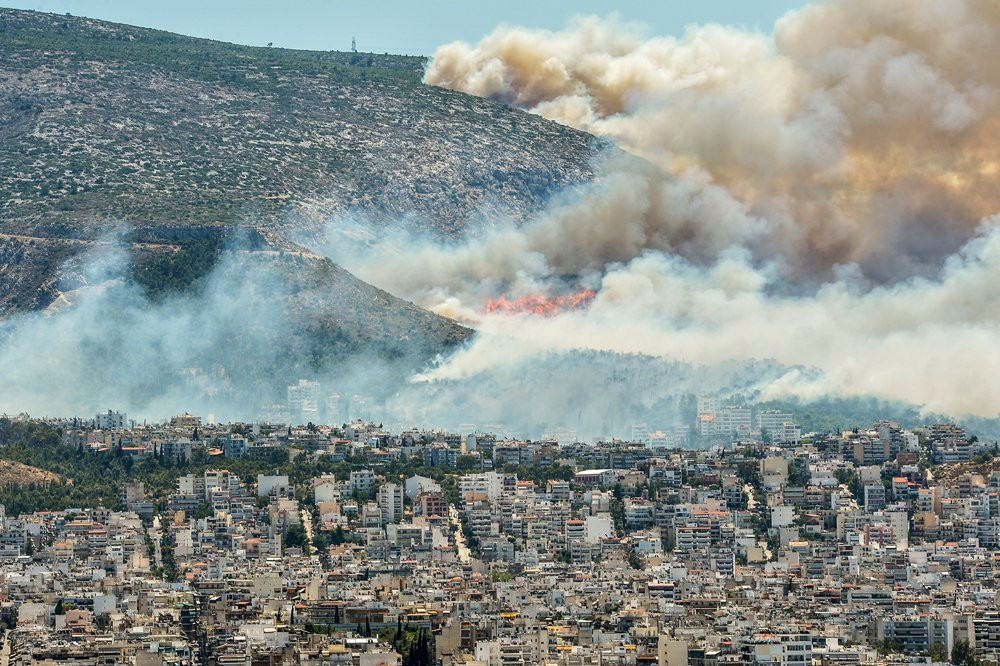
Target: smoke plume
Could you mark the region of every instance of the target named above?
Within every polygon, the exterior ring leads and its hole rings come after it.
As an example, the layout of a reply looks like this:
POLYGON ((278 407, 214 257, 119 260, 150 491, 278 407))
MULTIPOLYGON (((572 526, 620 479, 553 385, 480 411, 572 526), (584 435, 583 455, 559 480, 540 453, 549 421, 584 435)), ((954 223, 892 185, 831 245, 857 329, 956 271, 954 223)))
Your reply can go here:
POLYGON ((846 0, 816 4, 781 18, 770 36, 715 25, 689 28, 681 38, 651 37, 616 19, 581 18, 559 33, 503 25, 474 46, 457 42, 440 48, 427 69, 425 81, 497 100, 612 140, 633 156, 610 153, 599 158, 594 182, 562 192, 526 224, 502 223, 448 247, 401 231, 397 237, 370 237, 362 249, 343 242, 339 225, 327 250, 362 276, 439 312, 469 322, 481 332, 473 344, 420 379, 431 382, 484 379, 508 367, 579 349, 645 354, 711 367, 737 359, 768 358, 790 367, 778 377, 760 376, 761 397, 880 396, 951 414, 997 415, 1000 393, 986 379, 1000 368, 997 299, 1000 241, 995 214, 1000 210, 998 120, 1000 72, 992 56, 1000 45, 1000 11, 995 3, 952 0, 923 3, 846 0), (589 307, 544 317, 516 311, 486 312, 497 297, 558 300, 583 290, 596 292, 589 307), (390 259, 400 270, 379 271, 390 259))
POLYGON ((695 177, 725 190, 742 209, 742 216, 729 215, 725 227, 713 219, 695 219, 685 226, 654 222, 653 249, 715 248, 721 236, 753 236, 756 254, 780 258, 798 279, 828 279, 838 265, 858 264, 866 277, 881 282, 936 272, 941 260, 969 239, 983 218, 996 212, 1000 203, 997 106, 1000 71, 993 56, 1000 47, 1000 7, 985 0, 891 1, 841 0, 812 5, 779 19, 771 36, 715 25, 690 27, 681 38, 644 36, 640 29, 614 19, 581 18, 561 33, 502 26, 474 46, 458 42, 439 48, 426 73, 426 82, 492 98, 604 137, 660 166, 675 178, 695 177))

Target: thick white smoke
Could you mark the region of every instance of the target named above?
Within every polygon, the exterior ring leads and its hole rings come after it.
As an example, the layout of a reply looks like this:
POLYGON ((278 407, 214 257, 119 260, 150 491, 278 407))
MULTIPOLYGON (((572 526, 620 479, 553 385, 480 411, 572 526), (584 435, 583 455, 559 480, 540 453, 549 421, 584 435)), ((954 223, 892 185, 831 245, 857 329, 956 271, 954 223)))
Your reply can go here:
MULTIPOLYGON (((374 334, 359 340, 343 340, 362 324, 343 321, 352 307, 344 306, 336 320, 325 310, 315 290, 318 283, 337 290, 340 300, 355 299, 362 310, 370 291, 352 295, 354 281, 332 279, 320 259, 295 252, 244 249, 239 241, 227 246, 209 272, 191 288, 152 299, 130 279, 130 252, 119 233, 96 243, 61 267, 60 296, 47 310, 0 320, 0 413, 27 412, 35 416, 89 416, 107 409, 119 409, 138 419, 160 420, 183 411, 214 413, 219 419, 261 419, 266 407, 286 400, 286 387, 302 378, 322 381, 328 392, 377 394, 403 381, 419 364, 405 357, 406 348, 387 351, 374 334)), ((418 349, 422 342, 421 330, 409 334, 409 346, 418 349)))
POLYGON ((446 381, 488 376, 509 365, 576 348, 639 353, 709 365, 733 359, 764 358, 820 369, 820 374, 792 369, 779 378, 761 378, 764 397, 880 396, 951 414, 998 415, 1000 392, 987 379, 1000 370, 1000 235, 994 215, 1000 211, 1000 135, 998 131, 1000 12, 996 3, 954 0, 931 2, 845 0, 814 5, 781 19, 771 37, 719 26, 691 27, 682 38, 649 38, 617 20, 581 19, 561 33, 503 26, 474 46, 458 43, 439 48, 426 73, 427 82, 496 99, 610 139, 638 157, 603 156, 594 182, 562 193, 528 223, 502 225, 449 246, 410 236, 371 238, 364 253, 348 247, 336 229, 333 257, 367 279, 439 312, 471 322, 481 332, 474 344, 422 378, 446 381), (597 290, 591 307, 551 316, 485 314, 485 304, 498 295, 556 294, 581 287, 597 290))
POLYGON ((753 265, 748 250, 729 249, 707 266, 665 252, 648 251, 625 263, 609 264, 601 275, 589 279, 597 294, 590 307, 547 317, 527 313, 486 314, 483 304, 498 289, 521 295, 534 289, 549 292, 559 284, 555 271, 538 252, 525 250, 532 230, 495 232, 455 249, 411 239, 393 245, 417 250, 389 255, 384 244, 368 255, 354 251, 339 256, 365 278, 383 283, 439 312, 470 321, 480 332, 474 343, 421 379, 434 380, 470 379, 537 355, 581 349, 648 354, 710 366, 737 359, 769 358, 785 364, 820 368, 821 376, 794 370, 762 387, 765 398, 875 395, 916 404, 938 413, 996 416, 1000 390, 986 380, 1000 365, 1000 218, 988 222, 933 278, 915 277, 890 285, 871 286, 849 270, 809 295, 779 293, 785 286, 781 270, 753 265), (383 268, 388 263, 395 267, 390 276, 383 268))
POLYGON ((772 358, 789 365, 803 364, 824 369, 824 377, 803 377, 796 369, 770 386, 764 396, 877 395, 919 404, 939 413, 996 415, 1000 390, 986 379, 1000 366, 1000 334, 996 326, 1000 313, 1000 231, 992 226, 948 263, 937 280, 916 279, 859 293, 848 281, 827 284, 812 297, 784 297, 768 293, 770 275, 751 266, 743 254, 732 253, 706 269, 655 252, 607 271, 591 308, 554 317, 484 317, 480 327, 489 334, 435 373, 435 378, 470 375, 527 352, 555 349, 594 348, 632 353, 639 352, 709 364, 740 358, 772 358))

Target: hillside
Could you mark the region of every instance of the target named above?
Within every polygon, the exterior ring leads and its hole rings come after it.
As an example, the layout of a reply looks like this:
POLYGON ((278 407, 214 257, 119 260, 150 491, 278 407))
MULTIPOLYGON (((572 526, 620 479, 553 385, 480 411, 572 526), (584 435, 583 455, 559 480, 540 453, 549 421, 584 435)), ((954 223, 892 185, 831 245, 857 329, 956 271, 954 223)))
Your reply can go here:
POLYGON ((11 196, 0 203, 3 217, 23 232, 57 225, 84 234, 91 218, 118 215, 135 224, 250 224, 282 222, 289 212, 307 216, 362 207, 389 216, 416 214, 446 233, 460 232, 464 218, 486 207, 519 213, 537 204, 554 187, 588 178, 589 136, 479 98, 419 84, 423 63, 419 58, 244 47, 86 19, 0 9, 0 94, 4 120, 0 126, 2 186, 11 196))
POLYGON ((136 241, 173 243, 204 236, 206 229, 237 226, 268 229, 272 241, 317 227, 339 213, 359 212, 376 221, 406 217, 444 237, 461 235, 470 216, 500 212, 518 217, 540 204, 553 189, 589 178, 590 136, 489 101, 421 84, 422 58, 246 47, 75 17, 0 9, 0 256, 0 312, 43 306, 55 296, 48 281, 55 266, 79 247, 66 239, 96 239, 108 232, 109 220, 126 221, 136 241))
MULTIPOLYGON (((590 179, 591 136, 490 101, 420 84, 424 61, 415 57, 246 47, 77 17, 0 9, 0 319, 31 311, 56 312, 109 280, 137 283, 154 304, 177 294, 196 293, 212 277, 221 256, 236 257, 243 279, 251 284, 260 271, 270 276, 264 292, 287 316, 271 378, 275 385, 308 370, 312 375, 356 352, 386 354, 416 367, 468 337, 471 331, 366 284, 326 259, 305 252, 294 240, 321 231, 341 214, 360 215, 375 225, 403 220, 445 239, 458 238, 473 223, 499 213, 521 219, 560 187, 590 179), (88 269, 87 262, 111 245, 124 247, 128 259, 115 275, 88 269)), ((206 314, 204 303, 171 302, 206 314)), ((247 356, 237 347, 226 351, 246 365, 247 356)), ((267 347, 279 336, 255 340, 267 347)))
POLYGON ((0 460, 0 488, 6 489, 27 486, 44 487, 54 483, 65 482, 72 484, 72 480, 65 479, 54 473, 21 463, 7 460, 0 460))
POLYGON ((954 482, 961 477, 967 475, 980 475, 988 479, 991 473, 1000 471, 1000 459, 995 452, 985 454, 984 459, 958 463, 934 465, 930 470, 934 480, 939 483, 954 482))

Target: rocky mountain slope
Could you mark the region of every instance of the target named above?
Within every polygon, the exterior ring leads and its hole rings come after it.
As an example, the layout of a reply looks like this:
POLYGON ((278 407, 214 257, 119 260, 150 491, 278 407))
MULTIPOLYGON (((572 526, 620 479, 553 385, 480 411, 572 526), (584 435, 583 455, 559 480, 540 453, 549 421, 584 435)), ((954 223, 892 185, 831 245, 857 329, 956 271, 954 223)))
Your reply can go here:
POLYGON ((135 224, 274 224, 297 216, 362 208, 387 216, 416 215, 445 234, 459 231, 466 216, 486 209, 518 213, 539 203, 554 187, 588 178, 589 136, 482 99, 419 84, 423 61, 418 58, 243 47, 92 20, 0 9, 0 85, 2 186, 6 194, 0 213, 21 231, 69 227, 81 233, 93 216, 118 215, 135 224))
POLYGON ((421 84, 422 58, 245 47, 77 17, 0 9, 0 317, 60 305, 85 273, 66 275, 66 266, 115 237, 129 251, 128 275, 154 296, 187 288, 210 273, 221 251, 235 238, 262 257, 289 251, 300 259, 276 263, 278 269, 310 274, 290 277, 300 301, 322 301, 323 308, 309 312, 308 325, 340 340, 371 339, 397 348, 399 339, 418 334, 440 350, 468 336, 470 331, 371 287, 326 260, 301 251, 290 239, 319 229, 340 214, 359 214, 378 225, 403 218, 445 239, 462 235, 470 221, 500 214, 521 218, 558 188, 591 178, 592 137, 486 100, 421 84))
POLYGON ((66 479, 52 472, 17 462, 5 460, 0 460, 0 488, 7 488, 29 486, 42 487, 61 482, 72 483, 72 480, 66 479))

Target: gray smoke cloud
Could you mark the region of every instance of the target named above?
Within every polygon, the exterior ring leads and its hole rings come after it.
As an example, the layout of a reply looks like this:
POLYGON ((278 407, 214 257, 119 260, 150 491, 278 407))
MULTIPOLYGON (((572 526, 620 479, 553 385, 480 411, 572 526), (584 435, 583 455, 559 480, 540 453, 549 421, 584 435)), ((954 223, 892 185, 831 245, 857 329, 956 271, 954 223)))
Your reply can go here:
MULTIPOLYGON (((585 437, 628 432, 632 423, 674 414, 685 395, 699 387, 751 389, 761 376, 738 363, 707 375, 686 364, 647 357, 550 350, 471 376, 429 380, 414 370, 435 371, 419 348, 412 359, 367 341, 343 346, 314 326, 309 313, 322 315, 322 301, 351 298, 342 284, 334 295, 309 289, 321 259, 306 252, 248 248, 239 238, 227 244, 212 271, 191 289, 152 299, 130 277, 133 257, 127 224, 116 231, 61 266, 58 297, 46 310, 4 320, 0 326, 0 413, 89 417, 107 409, 124 410, 133 419, 159 421, 186 410, 223 420, 256 421, 281 412, 287 386, 303 379, 321 382, 319 413, 312 416, 338 423, 347 418, 373 419, 397 430, 413 427, 486 428, 500 433, 537 437, 549 431, 574 431, 585 437), (339 394, 339 408, 324 404, 333 393, 339 394), (631 367, 626 382, 621 378, 622 367, 631 367), (544 400, 537 392, 544 382, 544 400)), ((409 341, 401 349, 419 346, 422 332, 406 331, 409 341)), ((783 369, 767 367, 772 378, 783 369)), ((372 327, 387 326, 376 318, 372 327)))
POLYGON ((607 264, 602 271, 583 280, 597 292, 590 306, 545 317, 529 313, 487 312, 485 306, 491 295, 501 292, 516 295, 556 292, 567 278, 532 245, 536 225, 551 225, 553 218, 544 216, 524 229, 502 228, 455 247, 413 237, 371 244, 367 252, 342 242, 330 243, 341 251, 331 252, 361 275, 439 312, 467 321, 480 332, 472 344, 418 379, 427 381, 480 380, 516 364, 578 349, 648 355, 710 367, 742 359, 770 359, 794 368, 778 376, 764 375, 758 388, 763 398, 875 395, 916 404, 940 414, 996 416, 1000 392, 983 379, 1000 366, 1000 305, 1000 218, 986 220, 977 235, 946 261, 936 277, 917 276, 893 284, 873 286, 849 268, 810 294, 789 293, 784 272, 773 264, 757 265, 747 249, 725 249, 713 263, 701 264, 667 252, 648 250, 630 261, 607 264), (389 261, 395 268, 390 275, 382 269, 389 261))
MULTIPOLYGON (((268 406, 286 401, 286 387, 300 379, 323 380, 328 392, 381 396, 423 364, 400 353, 390 353, 375 341, 345 341, 323 328, 325 294, 317 294, 313 283, 323 260, 301 252, 266 249, 249 250, 238 239, 228 245, 209 274, 192 289, 152 299, 131 278, 129 266, 133 258, 121 232, 97 242, 61 267, 60 296, 47 310, 6 319, 0 328, 0 412, 56 416, 90 416, 106 409, 125 410, 132 418, 158 420, 187 410, 215 414, 218 419, 259 420, 268 406)), ((350 284, 335 283, 340 299, 351 299, 350 284)), ((418 330, 409 336, 412 348, 419 348, 422 336, 418 330)))

